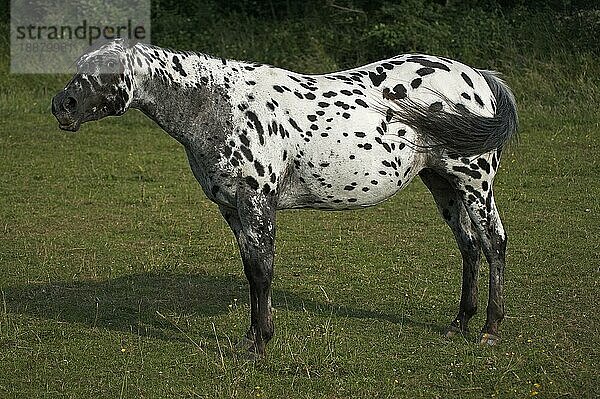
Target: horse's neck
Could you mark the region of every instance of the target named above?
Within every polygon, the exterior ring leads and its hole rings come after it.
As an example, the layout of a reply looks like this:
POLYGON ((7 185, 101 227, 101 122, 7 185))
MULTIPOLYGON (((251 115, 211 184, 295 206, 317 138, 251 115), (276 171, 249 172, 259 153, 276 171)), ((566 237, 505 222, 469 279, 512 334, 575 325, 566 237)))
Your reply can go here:
MULTIPOLYGON (((147 46, 135 49, 134 57, 136 90, 132 107, 139 109, 173 137, 186 146, 191 142, 197 142, 219 128, 230 111, 227 107, 229 103, 225 100, 226 74, 221 61, 202 54, 184 54, 164 49, 147 46), (142 62, 136 61, 139 56, 142 62)), ((226 80, 232 80, 230 75, 226 80)))

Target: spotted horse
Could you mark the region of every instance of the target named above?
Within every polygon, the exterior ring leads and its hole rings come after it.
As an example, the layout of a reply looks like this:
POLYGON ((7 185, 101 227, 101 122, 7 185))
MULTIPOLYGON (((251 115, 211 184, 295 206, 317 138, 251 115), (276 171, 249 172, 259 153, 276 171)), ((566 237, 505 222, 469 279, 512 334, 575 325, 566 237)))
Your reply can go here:
POLYGON ((490 264, 487 318, 480 337, 481 344, 495 345, 499 339, 499 325, 505 313, 503 287, 507 237, 496 207, 492 187, 503 147, 517 132, 516 102, 508 87, 494 72, 474 69, 451 59, 417 54, 401 55, 349 70, 319 75, 303 74, 263 64, 217 58, 196 52, 178 51, 116 39, 85 54, 77 61, 77 74, 52 100, 52 110, 62 130, 77 131, 82 123, 124 113, 130 108, 139 109, 185 147, 192 171, 207 197, 216 204, 237 240, 250 291, 250 328, 242 341, 249 353, 261 357, 274 331, 271 302, 274 255, 276 210, 295 208, 342 210, 369 207, 388 199, 419 175, 433 196, 441 214, 456 238, 463 262, 462 291, 458 313, 444 333, 449 337, 466 331, 468 320, 477 312, 477 285, 481 250, 490 264))

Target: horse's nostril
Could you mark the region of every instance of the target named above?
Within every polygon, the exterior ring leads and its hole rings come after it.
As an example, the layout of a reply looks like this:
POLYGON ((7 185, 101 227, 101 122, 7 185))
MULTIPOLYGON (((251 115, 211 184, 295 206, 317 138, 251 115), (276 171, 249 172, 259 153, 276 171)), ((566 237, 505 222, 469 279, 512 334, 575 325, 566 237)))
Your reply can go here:
POLYGON ((63 107, 65 111, 70 112, 74 111, 76 109, 77 105, 77 101, 74 97, 70 96, 69 95, 63 102, 63 107))

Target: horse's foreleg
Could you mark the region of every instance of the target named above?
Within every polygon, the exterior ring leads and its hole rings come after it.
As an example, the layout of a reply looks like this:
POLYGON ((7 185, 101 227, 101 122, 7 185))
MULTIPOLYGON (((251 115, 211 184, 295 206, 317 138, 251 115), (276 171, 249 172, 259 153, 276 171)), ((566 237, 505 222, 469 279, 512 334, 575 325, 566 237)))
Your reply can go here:
POLYGON ((236 236, 244 268, 244 272, 249 282, 251 315, 250 326, 243 343, 252 353, 262 356, 265 354, 265 346, 273 335, 274 330, 271 311, 271 286, 273 274, 275 227, 275 208, 270 202, 270 197, 240 189, 238 193, 237 209, 221 207, 221 211, 236 236))
POLYGON ((477 311, 478 299, 478 277, 481 251, 478 232, 474 229, 459 192, 452 186, 448 180, 430 169, 426 169, 420 172, 420 177, 433 195, 437 206, 444 220, 452 230, 462 256, 463 267, 461 295, 458 314, 446 329, 444 334, 448 337, 452 337, 457 333, 466 333, 468 329, 468 322, 477 311))

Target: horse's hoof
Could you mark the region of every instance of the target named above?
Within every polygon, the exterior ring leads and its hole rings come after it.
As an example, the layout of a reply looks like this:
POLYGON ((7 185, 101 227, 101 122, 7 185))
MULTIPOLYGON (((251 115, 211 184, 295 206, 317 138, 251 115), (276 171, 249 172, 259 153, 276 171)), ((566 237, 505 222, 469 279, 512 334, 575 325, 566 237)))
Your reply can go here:
POLYGON ((252 361, 256 361, 260 360, 265 357, 265 354, 258 351, 255 341, 250 339, 245 335, 235 346, 235 351, 237 355, 248 360, 252 361))
POLYGON ((241 359, 251 362, 259 362, 265 358, 264 352, 262 355, 254 350, 245 350, 247 351, 241 352, 237 356, 241 359))
POLYGON ((451 325, 448 326, 444 332, 444 336, 449 339, 453 337, 458 334, 464 334, 464 331, 463 331, 458 327, 451 324, 451 325))
POLYGON ((496 335, 488 333, 482 333, 480 339, 480 343, 481 345, 490 346, 494 346, 498 344, 500 340, 500 337, 496 335))
POLYGON ((444 336, 447 338, 451 338, 459 334, 465 336, 467 335, 469 331, 467 326, 459 321, 457 320, 455 321, 454 321, 448 326, 444 332, 444 336))
POLYGON ((253 350, 255 347, 255 341, 251 339, 246 336, 243 336, 234 346, 236 352, 247 352, 253 350))

